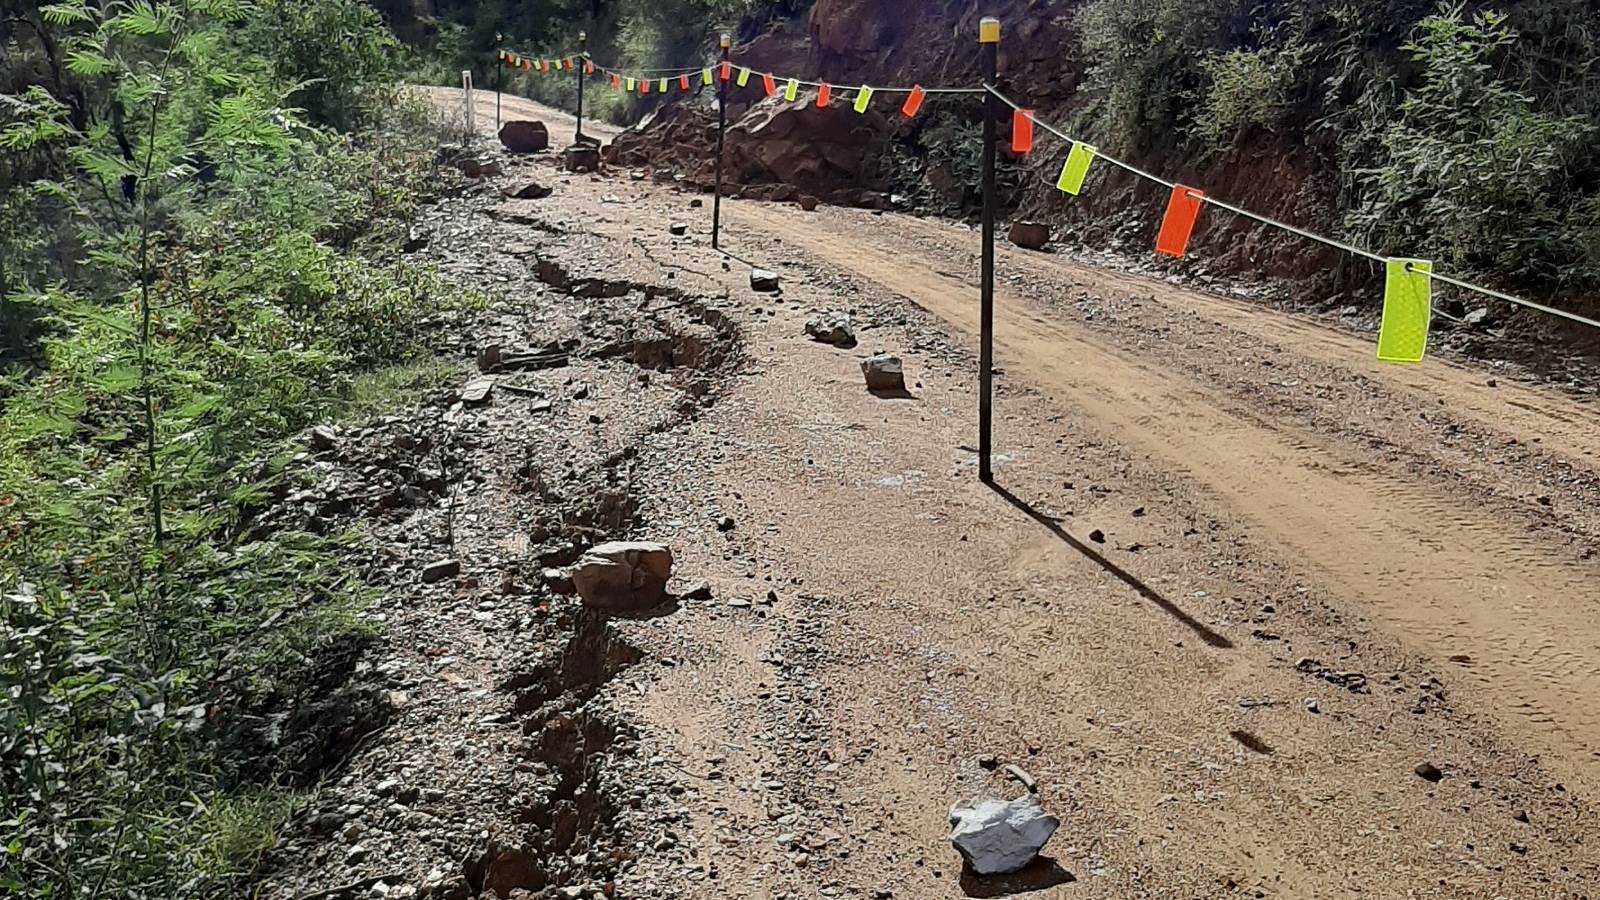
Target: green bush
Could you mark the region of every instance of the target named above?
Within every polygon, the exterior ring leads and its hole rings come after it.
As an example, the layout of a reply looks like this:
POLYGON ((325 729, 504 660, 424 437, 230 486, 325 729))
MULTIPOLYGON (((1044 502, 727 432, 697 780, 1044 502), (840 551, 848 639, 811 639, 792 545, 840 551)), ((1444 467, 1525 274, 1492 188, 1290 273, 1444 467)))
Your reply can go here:
POLYGON ((392 251, 428 183, 436 141, 422 112, 388 89, 390 41, 356 0, 247 4, 233 0, 93 3, 75 0, 42 8, 72 82, 75 106, 36 87, 0 102, 0 169, 31 173, 6 185, 0 208, 0 281, 7 310, 23 310, 32 326, 23 362, 0 377, 0 679, 9 702, 0 707, 0 893, 21 898, 222 896, 235 893, 294 801, 276 785, 301 777, 279 707, 309 690, 322 658, 346 655, 368 636, 352 614, 364 593, 336 561, 347 536, 260 532, 252 518, 291 485, 289 438, 308 425, 371 402, 374 383, 407 384, 383 373, 398 365, 414 380, 428 317, 473 302, 392 251), (318 123, 363 125, 346 134, 318 123))

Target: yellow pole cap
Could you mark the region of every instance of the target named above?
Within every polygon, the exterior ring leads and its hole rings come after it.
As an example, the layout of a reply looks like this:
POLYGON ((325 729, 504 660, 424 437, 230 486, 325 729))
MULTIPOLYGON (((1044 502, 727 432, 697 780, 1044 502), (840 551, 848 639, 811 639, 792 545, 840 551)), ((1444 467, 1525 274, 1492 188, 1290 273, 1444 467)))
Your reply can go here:
POLYGON ((998 43, 1000 39, 1000 20, 991 16, 981 19, 979 26, 979 43, 998 43))
POLYGON ((720 35, 719 43, 719 47, 726 49, 731 47, 731 36, 725 33, 720 35))

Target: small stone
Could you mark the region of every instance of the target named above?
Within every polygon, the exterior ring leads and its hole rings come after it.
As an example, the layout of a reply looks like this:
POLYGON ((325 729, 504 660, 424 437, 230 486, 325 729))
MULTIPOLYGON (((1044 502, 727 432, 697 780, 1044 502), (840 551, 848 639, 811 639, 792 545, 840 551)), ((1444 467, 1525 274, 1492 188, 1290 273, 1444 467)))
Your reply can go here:
POLYGON ((544 568, 541 572, 541 580, 547 589, 556 594, 564 596, 571 596, 576 590, 570 571, 562 568, 544 568))
POLYGON ((1428 762, 1424 762, 1417 765, 1414 770, 1416 775, 1432 783, 1437 783, 1441 781, 1444 776, 1440 769, 1433 764, 1428 762))
POLYGON ((1050 241, 1051 233, 1049 225, 1042 223, 1020 221, 1012 224, 1008 232, 1008 239, 1013 245, 1032 250, 1040 250, 1050 241))
POLYGON ((716 526, 718 531, 725 532, 733 530, 736 526, 735 520, 730 516, 723 516, 718 521, 716 526))
POLYGON ((672 223, 669 227, 669 231, 674 236, 682 236, 687 234, 688 228, 687 224, 683 223, 672 223))
POLYGON ((463 387, 460 392, 460 398, 463 403, 470 406, 475 405, 480 405, 487 402, 496 384, 496 379, 492 377, 477 378, 463 387))
POLYGON ((803 195, 798 198, 798 205, 805 211, 815 211, 819 203, 818 197, 808 195, 803 195))
POLYGON ((1514 820, 1524 823, 1529 823, 1529 818, 1527 812, 1524 810, 1518 810, 1513 815, 1514 820))
POLYGON ((692 198, 689 203, 689 207, 698 209, 703 207, 705 202, 700 198, 692 198))
POLYGON ((332 426, 320 425, 313 428, 308 437, 308 444, 313 451, 323 452, 334 449, 338 441, 338 433, 332 426))
POLYGON ((805 333, 816 341, 845 349, 856 347, 857 341, 849 314, 837 311, 825 311, 809 319, 805 326, 805 333))
POLYGON ((1036 795, 1031 793, 1008 802, 989 799, 953 805, 950 809, 951 842, 974 873, 981 875, 1003 874, 1018 871, 1031 863, 1059 826, 1059 820, 1045 813, 1036 795))
POLYGON ((367 858, 369 851, 364 845, 356 844, 347 851, 345 859, 346 863, 351 865, 358 864, 367 858))
POLYGON ((769 293, 778 291, 780 287, 780 278, 776 273, 766 270, 757 268, 752 270, 750 274, 750 283, 751 289, 757 292, 769 293))
POLYGON ((874 392, 905 392, 903 364, 899 358, 886 354, 877 354, 862 362, 861 367, 868 390, 874 392))
POLYGON ((601 155, 599 149, 591 144, 585 143, 568 146, 563 152, 563 161, 564 167, 567 171, 577 173, 587 173, 600 171, 601 163, 601 155))
POLYGON ((460 561, 456 559, 445 559, 430 563, 423 569, 422 576, 423 583, 430 584, 449 578, 453 578, 460 573, 461 567, 460 561))
POLYGON ((1089 539, 1093 542, 1100 544, 1104 544, 1106 541, 1106 537, 1102 530, 1098 529, 1093 529, 1089 535, 1089 539))
POLYGON ((507 198, 516 199, 541 199, 549 196, 554 192, 552 188, 532 179, 522 179, 511 183, 504 187, 502 192, 507 198))

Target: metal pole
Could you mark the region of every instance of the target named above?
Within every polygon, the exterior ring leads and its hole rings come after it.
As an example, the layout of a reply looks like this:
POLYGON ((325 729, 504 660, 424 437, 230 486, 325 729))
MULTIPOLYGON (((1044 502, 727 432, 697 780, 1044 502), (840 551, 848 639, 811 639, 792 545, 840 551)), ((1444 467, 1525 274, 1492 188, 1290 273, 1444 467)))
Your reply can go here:
POLYGON ((475 130, 475 116, 473 90, 472 75, 470 70, 463 70, 462 77, 465 107, 465 128, 469 143, 476 137, 475 130))
POLYGON ((583 116, 584 82, 584 70, 587 57, 586 44, 587 38, 586 31, 580 31, 579 35, 580 53, 574 68, 576 75, 577 96, 576 107, 576 127, 574 145, 580 145, 585 141, 582 130, 583 116))
MULTIPOLYGON (((724 146, 724 139, 726 127, 726 107, 727 81, 721 78, 722 73, 719 66, 718 77, 718 124, 716 158, 714 184, 712 247, 718 250, 720 237, 720 205, 722 194, 722 185, 724 146)), ((731 36, 725 33, 720 35, 721 61, 725 63, 730 59, 731 36)))
MULTIPOLYGON (((979 479, 985 483, 993 483, 992 458, 993 330, 994 294, 996 185, 995 170, 999 103, 993 91, 985 93, 984 112, 984 148, 982 168, 982 249, 979 374, 979 479)), ((982 71, 986 86, 996 88, 1000 23, 998 18, 982 18, 979 27, 982 71)))
POLYGON ((495 88, 496 94, 496 104, 495 125, 497 134, 501 126, 501 96, 505 61, 502 56, 503 48, 503 33, 496 32, 497 55, 495 88))

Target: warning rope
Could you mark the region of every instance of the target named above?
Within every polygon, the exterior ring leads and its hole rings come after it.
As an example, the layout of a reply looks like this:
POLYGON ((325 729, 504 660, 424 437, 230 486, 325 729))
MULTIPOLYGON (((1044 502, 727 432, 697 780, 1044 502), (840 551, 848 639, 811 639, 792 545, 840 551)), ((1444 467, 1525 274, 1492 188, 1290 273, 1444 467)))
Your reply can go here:
POLYGON ((681 93, 722 82, 744 87, 757 75, 766 97, 782 94, 784 101, 795 102, 799 87, 815 88, 817 106, 827 106, 834 98, 851 101, 857 113, 865 113, 876 94, 907 94, 899 112, 909 119, 918 113, 926 96, 938 94, 971 95, 990 94, 1013 111, 1012 150, 1018 154, 1031 152, 1034 126, 1070 145, 1056 186, 1063 193, 1078 195, 1096 158, 1171 191, 1156 246, 1157 252, 1182 258, 1200 212, 1207 205, 1386 266, 1386 281, 1383 319, 1379 337, 1379 357, 1390 362, 1420 362, 1426 347, 1430 317, 1435 314, 1456 321, 1461 320, 1433 308, 1431 286, 1435 281, 1600 330, 1600 321, 1439 273, 1430 261, 1389 257, 1344 241, 1322 235, 1217 199, 1199 189, 1171 181, 1108 154, 1041 119, 990 84, 980 87, 951 87, 844 85, 787 77, 722 60, 708 65, 626 70, 598 64, 586 53, 534 58, 501 49, 500 63, 544 73, 581 67, 586 75, 603 74, 615 89, 644 94, 669 92, 675 85, 681 93))

